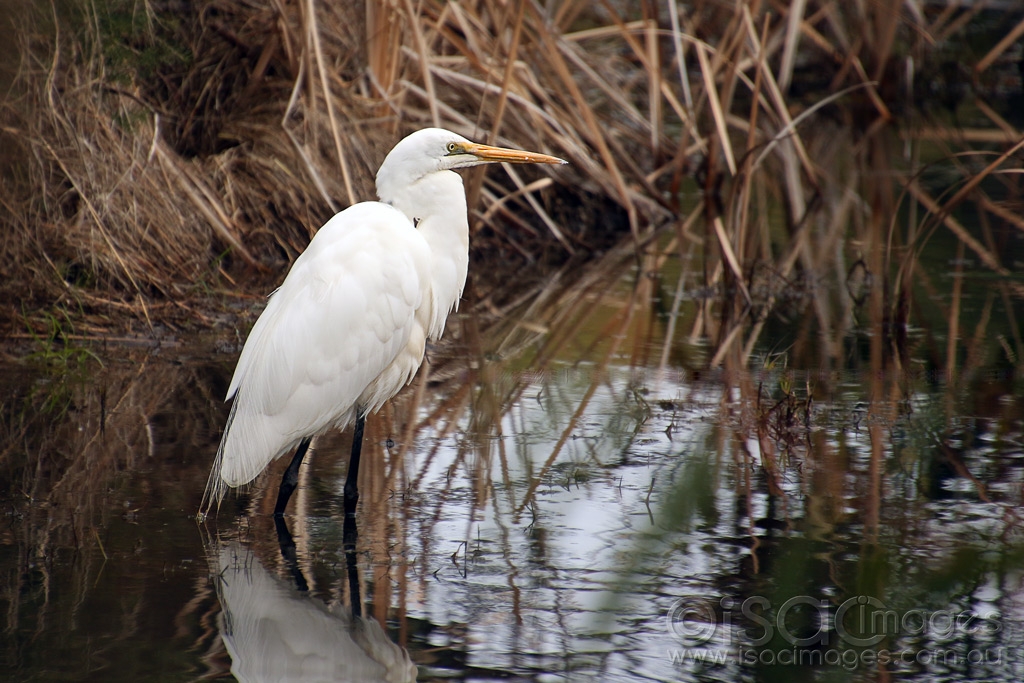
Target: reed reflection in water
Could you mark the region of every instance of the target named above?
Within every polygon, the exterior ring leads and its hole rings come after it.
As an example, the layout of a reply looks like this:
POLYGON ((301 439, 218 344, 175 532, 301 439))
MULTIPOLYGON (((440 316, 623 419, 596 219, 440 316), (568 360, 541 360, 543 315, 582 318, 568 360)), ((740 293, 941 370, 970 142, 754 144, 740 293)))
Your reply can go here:
MULTIPOLYGON (((1015 375, 997 366, 977 365, 961 385, 934 373, 871 366, 871 346, 860 346, 856 337, 872 330, 848 327, 849 353, 841 366, 819 365, 829 356, 792 357, 777 350, 760 356, 752 372, 734 366, 696 372, 703 349, 688 344, 685 324, 696 319, 703 303, 672 285, 686 270, 670 253, 655 272, 626 255, 614 254, 580 278, 552 278, 518 309, 462 319, 458 345, 435 350, 428 375, 376 421, 367 442, 379 445, 362 514, 369 531, 362 547, 376 615, 394 619, 426 677, 460 671, 480 677, 557 673, 570 677, 677 677, 694 679, 817 678, 814 662, 828 664, 841 676, 882 676, 884 671, 928 681, 943 672, 1012 681, 1020 596, 1019 490, 1022 422, 1015 375), (869 600, 899 618, 866 635, 847 623, 844 640, 828 622, 869 600), (921 615, 965 619, 976 626, 953 630, 914 627, 921 615), (721 660, 710 666, 688 659, 693 652, 721 660), (709 627, 691 631, 694 614, 709 627)), ((345 439, 324 439, 317 463, 306 472, 309 557, 336 564, 337 509, 345 439), (339 468, 330 487, 320 477, 339 468)), ((976 347, 975 357, 999 357, 976 347)))
POLYGON ((105 366, 57 375, 22 371, 5 381, 3 474, 10 522, 2 540, 8 639, 3 666, 12 679, 153 680, 156 661, 163 679, 188 680, 252 671, 238 639, 245 610, 234 589, 275 596, 274 614, 312 607, 288 623, 318 620, 343 635, 353 632, 353 584, 366 602, 366 614, 418 667, 419 678, 673 680, 963 679, 1017 680, 1023 547, 1018 522, 1024 448, 1019 376, 997 361, 1002 315, 987 313, 969 372, 950 382, 940 373, 871 365, 871 323, 815 310, 819 319, 847 320, 843 362, 824 364, 820 355, 790 353, 784 331, 749 361, 707 370, 708 350, 688 338, 705 305, 693 280, 693 265, 659 242, 639 262, 627 248, 580 272, 558 272, 504 307, 481 302, 454 322, 452 340, 430 351, 430 366, 404 394, 368 422, 357 554, 346 558, 341 498, 349 435, 321 438, 296 493, 293 550, 283 550, 271 517, 279 471, 272 472, 202 528, 192 521, 225 415, 220 398, 234 358, 182 350, 105 354, 105 366), (877 601, 899 618, 877 633, 821 627, 860 599, 877 601), (971 616, 971 628, 916 627, 906 616, 971 616), (912 654, 880 665, 880 651, 912 654), (309 597, 292 590, 301 574, 309 597), (794 651, 804 666, 783 662, 794 651), (361 575, 350 580, 350 558, 361 575))

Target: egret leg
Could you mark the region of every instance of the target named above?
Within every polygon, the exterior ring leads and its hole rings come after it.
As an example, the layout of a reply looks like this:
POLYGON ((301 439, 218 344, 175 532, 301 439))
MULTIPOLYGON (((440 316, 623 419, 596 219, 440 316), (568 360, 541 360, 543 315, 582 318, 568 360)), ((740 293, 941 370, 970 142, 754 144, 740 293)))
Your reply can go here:
POLYGON ((356 549, 358 534, 355 515, 346 514, 343 524, 343 535, 344 553, 346 560, 347 573, 350 595, 350 599, 353 615, 358 617, 362 616, 362 610, 356 549))
POLYGON ((277 501, 274 512, 275 517, 283 515, 288 502, 298 483, 298 470, 311 442, 311 438, 304 438, 297 448, 292 460, 284 474, 282 480, 277 501))
POLYGON ((344 491, 344 510, 346 517, 355 515, 359 496, 358 491, 358 474, 365 421, 365 415, 358 414, 353 435, 352 448, 344 491))
POLYGON ((343 544, 346 561, 351 604, 354 617, 362 617, 362 607, 360 593, 356 550, 358 535, 356 520, 356 508, 358 500, 358 473, 365 422, 365 417, 358 413, 353 436, 353 440, 349 466, 344 489, 344 501, 343 544))

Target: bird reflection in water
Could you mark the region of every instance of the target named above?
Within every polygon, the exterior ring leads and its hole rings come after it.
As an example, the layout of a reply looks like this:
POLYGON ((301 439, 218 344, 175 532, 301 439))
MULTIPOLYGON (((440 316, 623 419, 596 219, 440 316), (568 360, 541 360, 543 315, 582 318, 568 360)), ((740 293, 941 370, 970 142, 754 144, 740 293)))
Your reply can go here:
POLYGON ((290 585, 264 568, 251 548, 237 542, 222 543, 211 548, 210 561, 222 610, 219 626, 224 645, 232 661, 231 673, 241 682, 272 681, 385 681, 391 683, 416 680, 417 670, 407 652, 389 639, 377 621, 362 616, 358 571, 355 551, 356 529, 354 517, 346 516, 344 530, 345 552, 352 607, 330 606, 308 594, 308 584, 298 564, 295 544, 283 518, 275 519, 281 551, 295 584, 290 585))

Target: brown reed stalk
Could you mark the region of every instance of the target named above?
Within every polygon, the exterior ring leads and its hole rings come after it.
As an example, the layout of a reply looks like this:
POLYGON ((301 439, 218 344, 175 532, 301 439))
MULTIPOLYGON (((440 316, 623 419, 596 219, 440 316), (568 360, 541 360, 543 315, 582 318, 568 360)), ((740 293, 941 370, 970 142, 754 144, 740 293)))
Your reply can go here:
MULTIPOLYGON (((900 51, 911 48, 922 70, 929 51, 970 24, 974 9, 921 14, 899 0, 845 7, 830 3, 644 4, 564 2, 547 14, 531 3, 488 1, 455 4, 434 0, 375 3, 246 3, 211 0, 217 11, 171 25, 152 7, 137 36, 104 35, 102 7, 90 9, 81 29, 58 14, 52 36, 25 30, 27 58, 12 90, 21 100, 4 102, 0 134, 27 149, 20 182, 6 176, 4 209, 17 237, 5 241, 6 261, 20 266, 39 294, 36 307, 72 294, 103 311, 133 310, 143 322, 201 281, 208 291, 225 292, 224 283, 260 291, 333 211, 373 195, 373 172, 398 135, 422 125, 444 125, 470 136, 551 151, 573 162, 554 176, 532 168, 470 176, 468 186, 474 213, 474 250, 510 254, 522 263, 604 249, 625 235, 642 246, 654 228, 689 214, 684 178, 703 165, 711 175, 705 190, 706 216, 708 287, 733 279, 743 303, 749 295, 751 267, 759 260, 807 270, 819 268, 814 252, 839 240, 836 217, 856 203, 844 198, 839 213, 819 204, 832 190, 826 147, 813 129, 837 114, 864 128, 863 141, 892 124, 891 93, 908 91, 892 81, 900 51), (107 46, 191 54, 192 62, 157 57, 151 72, 110 58, 107 46), (755 196, 768 207, 783 198, 789 236, 781 242, 752 208, 755 196), (808 101, 788 94, 808 64, 823 73, 829 89, 808 101), (592 216, 629 227, 620 235, 592 216), (828 235, 814 235, 814 224, 828 225, 828 235), (716 271, 719 251, 727 270, 716 271), (30 237, 41 224, 44 240, 30 237)), ((915 140, 929 136, 965 146, 1020 139, 998 108, 978 99, 977 107, 994 127, 956 132, 925 125, 903 134, 915 140)), ((1017 22, 974 67, 977 74, 994 70, 1021 29, 1017 22)), ((684 230, 676 246, 699 244, 684 230)), ((995 177, 997 168, 985 170, 975 181, 995 177)), ((7 307, 8 326, 19 316, 7 307)))

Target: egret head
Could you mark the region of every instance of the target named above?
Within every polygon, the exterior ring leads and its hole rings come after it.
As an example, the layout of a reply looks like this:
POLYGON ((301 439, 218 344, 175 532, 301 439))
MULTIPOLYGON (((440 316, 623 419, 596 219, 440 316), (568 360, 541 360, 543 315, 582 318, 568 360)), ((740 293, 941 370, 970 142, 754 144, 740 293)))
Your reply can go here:
POLYGON ((378 194, 383 201, 389 201, 401 195, 405 190, 424 177, 432 173, 498 162, 523 163, 566 164, 564 160, 548 155, 474 143, 453 132, 437 128, 426 128, 412 133, 397 143, 382 163, 376 177, 378 194))

